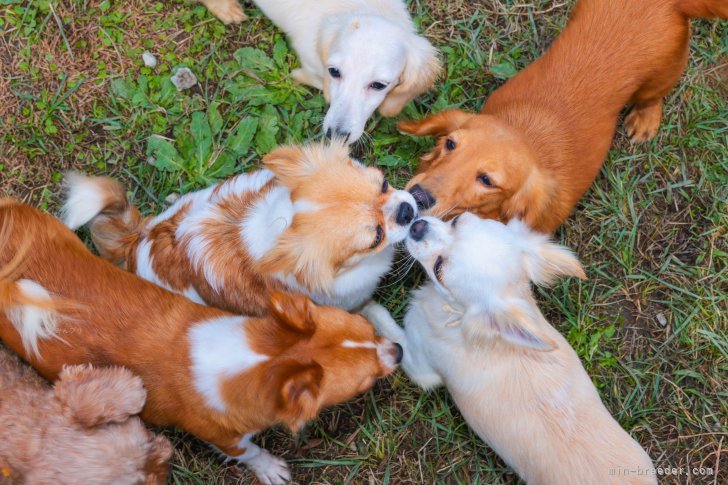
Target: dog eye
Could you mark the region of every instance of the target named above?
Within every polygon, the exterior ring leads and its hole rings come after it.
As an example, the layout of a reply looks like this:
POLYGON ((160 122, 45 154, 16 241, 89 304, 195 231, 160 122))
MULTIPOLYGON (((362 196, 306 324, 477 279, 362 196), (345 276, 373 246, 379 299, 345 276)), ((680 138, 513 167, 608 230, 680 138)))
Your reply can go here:
POLYGON ((484 185, 489 187, 493 186, 493 185, 490 179, 487 174, 481 174, 483 175, 479 175, 477 179, 484 185))
POLYGON ((337 68, 331 67, 330 68, 329 66, 328 71, 331 77, 337 79, 341 77, 341 73, 340 72, 337 68))
POLYGON ((445 148, 449 151, 451 151, 455 149, 456 148, 456 144, 455 141, 450 138, 448 138, 445 143, 445 148))
POLYGON ((384 180, 382 184, 381 191, 382 193, 386 193, 388 191, 389 185, 387 181, 388 180, 384 180))
POLYGON ((441 283, 442 283, 442 271, 443 261, 444 261, 442 256, 438 256, 433 268, 433 272, 435 276, 436 279, 441 283))
POLYGON ((451 226, 454 227, 455 227, 460 217, 460 215, 457 215, 451 222, 451 226))
POLYGON ((369 85, 369 88, 379 91, 380 91, 386 88, 387 86, 386 84, 379 82, 374 82, 369 85))
POLYGON ((375 240, 371 246, 370 245, 370 249, 376 248, 382 241, 383 237, 383 229, 381 225, 378 225, 377 227, 375 240))

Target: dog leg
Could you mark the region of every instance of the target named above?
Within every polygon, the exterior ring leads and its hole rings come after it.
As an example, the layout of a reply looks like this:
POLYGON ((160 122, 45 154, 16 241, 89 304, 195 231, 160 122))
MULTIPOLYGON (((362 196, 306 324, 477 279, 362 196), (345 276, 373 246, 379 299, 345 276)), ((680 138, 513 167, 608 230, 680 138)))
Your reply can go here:
POLYGON ((662 99, 660 98, 655 101, 635 104, 632 109, 626 117, 624 121, 628 137, 632 143, 638 143, 647 141, 656 136, 661 119, 662 111, 662 99))
POLYGON ((375 328, 378 334, 383 336, 405 347, 406 336, 404 331, 394 320, 386 309, 381 305, 373 301, 371 301, 363 307, 360 314, 369 320, 375 328))
POLYGON ((210 12, 226 24, 236 24, 241 22, 247 18, 238 0, 200 0, 201 3, 207 7, 210 12))
POLYGON ((228 458, 243 463, 253 471, 261 485, 278 485, 287 483, 291 481, 291 476, 288 465, 284 460, 275 456, 252 442, 254 434, 250 433, 243 436, 235 446, 220 449, 228 458))
POLYGON ((363 308, 360 313, 368 319, 374 326, 379 334, 401 345, 403 350, 403 357, 401 365, 411 380, 424 389, 429 389, 437 387, 443 384, 442 378, 430 365, 427 356, 423 350, 427 344, 416 329, 408 331, 399 326, 384 307, 372 301, 363 308))

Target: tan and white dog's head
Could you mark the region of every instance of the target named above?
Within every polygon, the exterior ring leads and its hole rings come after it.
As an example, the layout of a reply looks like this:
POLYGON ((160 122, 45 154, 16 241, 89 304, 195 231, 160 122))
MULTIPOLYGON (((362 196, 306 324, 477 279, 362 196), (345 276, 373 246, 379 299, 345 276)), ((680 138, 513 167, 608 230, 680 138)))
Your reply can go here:
POLYGON ((467 341, 482 342, 486 340, 501 339, 516 345, 544 351, 552 350, 555 344, 543 330, 547 324, 532 301, 530 284, 545 285, 564 275, 586 278, 581 265, 571 251, 564 247, 549 241, 548 236, 533 231, 520 221, 513 220, 506 224, 490 219, 481 219, 471 213, 466 212, 448 222, 427 216, 414 222, 406 243, 408 251, 420 262, 444 298, 462 310, 462 325, 467 341))
POLYGON ((338 136, 352 143, 362 136, 366 122, 377 108, 383 116, 395 116, 413 99, 430 88, 440 74, 441 66, 436 49, 425 39, 412 30, 379 15, 353 15, 328 19, 319 36, 319 54, 327 72, 323 73, 323 84, 324 96, 331 104, 324 121, 324 131, 329 137, 338 136))
POLYGON ((379 169, 366 166, 350 158, 346 145, 338 140, 328 144, 282 147, 267 155, 263 161, 264 165, 275 174, 277 180, 290 191, 290 198, 295 210, 291 222, 280 236, 271 250, 260 260, 258 269, 263 272, 291 274, 309 290, 328 292, 337 276, 359 264, 366 264, 366 259, 381 252, 406 238, 410 225, 417 215, 416 202, 408 192, 391 188, 379 169))

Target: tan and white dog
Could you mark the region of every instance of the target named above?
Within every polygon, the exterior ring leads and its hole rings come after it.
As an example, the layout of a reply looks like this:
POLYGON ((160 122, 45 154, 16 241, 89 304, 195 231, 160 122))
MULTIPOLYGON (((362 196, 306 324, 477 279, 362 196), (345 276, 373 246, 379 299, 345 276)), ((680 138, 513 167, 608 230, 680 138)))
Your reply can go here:
POLYGON ((58 220, 31 207, 8 199, 0 200, 0 338, 46 378, 55 382, 66 365, 124 366, 142 379, 148 397, 140 416, 151 424, 180 427, 214 446, 228 458, 248 465, 262 484, 278 484, 291 480, 287 463, 253 443, 254 434, 279 423, 297 431, 325 407, 348 400, 372 387, 377 378, 390 374, 402 357, 402 347, 376 335, 372 326, 360 315, 353 315, 335 307, 317 306, 303 295, 274 292, 269 299, 269 313, 262 317, 242 316, 198 304, 129 273, 93 255, 80 239, 58 220))
MULTIPOLYGON (((418 35, 403 0, 254 0, 255 4, 280 28, 288 35, 300 59, 301 67, 291 73, 296 81, 323 90, 330 107, 324 121, 324 131, 329 136, 336 135, 353 143, 363 135, 366 122, 377 108, 383 116, 395 116, 413 99, 431 88, 441 71, 441 65, 434 47, 423 37, 418 35)), ((245 18, 237 0, 201 0, 213 13, 226 23, 241 21, 245 18)))
POLYGON ((445 384, 469 425, 529 484, 559 485, 639 484, 656 484, 652 462, 640 445, 623 430, 606 409, 577 355, 560 333, 544 319, 532 295, 530 284, 547 284, 561 274, 586 278, 577 259, 565 248, 549 242, 546 236, 533 232, 517 219, 506 225, 494 220, 483 220, 470 213, 465 213, 448 223, 429 217, 415 221, 406 244, 409 251, 422 265, 432 280, 414 293, 402 330, 382 307, 366 307, 364 312, 382 334, 404 346, 403 368, 413 381, 425 389, 445 384))
POLYGON ((381 278, 391 267, 396 243, 403 241, 416 214, 416 203, 409 192, 391 189, 380 170, 365 166, 350 158, 345 144, 334 142, 328 145, 319 144, 279 148, 262 159, 266 169, 236 176, 218 185, 182 196, 173 206, 154 218, 142 220, 137 209, 129 204, 124 189, 116 182, 107 178, 72 175, 67 179, 68 197, 64 210, 66 224, 73 229, 90 222, 91 235, 102 257, 168 289, 185 295, 192 300, 247 315, 259 315, 266 311, 271 290, 295 290, 307 294, 317 303, 355 310, 370 300, 381 278))

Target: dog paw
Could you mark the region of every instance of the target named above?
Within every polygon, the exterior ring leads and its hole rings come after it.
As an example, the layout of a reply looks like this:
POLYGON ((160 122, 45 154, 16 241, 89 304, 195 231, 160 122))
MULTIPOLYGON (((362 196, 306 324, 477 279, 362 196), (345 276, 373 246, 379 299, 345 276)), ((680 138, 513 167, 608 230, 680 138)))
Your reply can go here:
POLYGON ((260 454, 253 459, 246 462, 248 466, 255 474, 257 478, 262 485, 281 485, 291 482, 291 476, 288 464, 284 460, 273 455, 262 449, 260 454))
POLYGON ((662 109, 662 102, 646 105, 635 105, 626 117, 624 122, 627 135, 632 143, 638 143, 647 141, 653 138, 657 133, 661 119, 662 109))
POLYGON ((224 24, 237 24, 247 19, 242 7, 238 0, 209 0, 204 3, 213 15, 220 19, 224 24))

